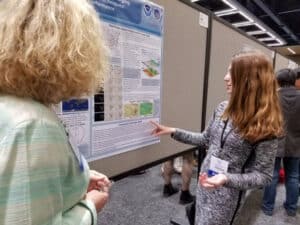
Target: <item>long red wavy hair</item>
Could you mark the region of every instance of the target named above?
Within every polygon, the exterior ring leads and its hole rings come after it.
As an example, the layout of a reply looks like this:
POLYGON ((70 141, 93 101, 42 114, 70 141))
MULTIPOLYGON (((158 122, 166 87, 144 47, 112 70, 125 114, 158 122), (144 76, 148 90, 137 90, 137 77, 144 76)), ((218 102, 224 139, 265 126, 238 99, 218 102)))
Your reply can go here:
POLYGON ((236 128, 242 137, 251 142, 255 142, 263 139, 281 136, 283 132, 283 119, 277 92, 277 84, 272 65, 268 57, 262 53, 257 51, 252 51, 238 54, 234 56, 231 63, 231 67, 232 91, 228 106, 224 112, 223 117, 225 119, 231 119, 235 128, 236 128))

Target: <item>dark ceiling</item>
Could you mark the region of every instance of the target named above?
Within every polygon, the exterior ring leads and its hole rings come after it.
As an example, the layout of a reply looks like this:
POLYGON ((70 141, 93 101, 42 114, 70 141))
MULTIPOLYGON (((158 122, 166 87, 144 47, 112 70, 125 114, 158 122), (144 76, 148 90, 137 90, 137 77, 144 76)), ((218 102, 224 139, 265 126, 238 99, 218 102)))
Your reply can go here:
POLYGON ((226 10, 231 9, 230 4, 236 6, 244 11, 259 21, 265 27, 268 32, 270 27, 273 34, 278 37, 278 36, 286 43, 277 43, 265 33, 257 33, 251 34, 251 32, 258 29, 253 25, 248 24, 237 27, 244 31, 248 32, 253 36, 268 45, 271 44, 291 46, 294 45, 300 45, 300 0, 199 0, 195 0, 194 3, 215 12, 225 11, 225 15, 218 16, 233 24, 248 21, 241 14, 232 14, 226 15, 226 10))

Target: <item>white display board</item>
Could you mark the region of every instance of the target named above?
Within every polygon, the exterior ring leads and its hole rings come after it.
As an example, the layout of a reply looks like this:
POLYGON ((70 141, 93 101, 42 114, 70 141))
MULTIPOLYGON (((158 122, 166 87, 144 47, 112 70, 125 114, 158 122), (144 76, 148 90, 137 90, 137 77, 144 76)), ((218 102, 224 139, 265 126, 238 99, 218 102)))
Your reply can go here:
POLYGON ((104 89, 94 96, 80 99, 72 99, 57 106, 56 111, 83 155, 90 161, 110 156, 159 142, 158 138, 151 136, 152 127, 149 123, 150 120, 159 121, 161 112, 162 51, 164 11, 162 7, 148 1, 134 0, 93 0, 94 5, 102 21, 102 27, 107 45, 110 51, 110 73, 104 85, 104 89))

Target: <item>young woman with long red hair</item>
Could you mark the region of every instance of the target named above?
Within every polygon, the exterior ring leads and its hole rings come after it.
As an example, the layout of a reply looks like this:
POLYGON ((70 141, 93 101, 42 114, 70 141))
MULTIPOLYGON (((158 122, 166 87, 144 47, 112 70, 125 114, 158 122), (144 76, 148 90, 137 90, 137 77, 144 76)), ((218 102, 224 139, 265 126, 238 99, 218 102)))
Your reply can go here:
POLYGON ((230 95, 230 99, 219 104, 215 110, 211 120, 204 132, 200 133, 196 133, 176 128, 164 126, 153 122, 155 128, 152 134, 157 135, 170 134, 176 140, 184 143, 201 146, 207 148, 207 155, 203 162, 199 178, 199 186, 197 191, 196 208, 196 225, 225 225, 232 224, 236 213, 239 206, 243 190, 264 186, 271 182, 272 178, 274 163, 278 142, 277 137, 282 136, 282 117, 277 92, 277 86, 271 62, 267 56, 260 52, 256 51, 249 51, 238 54, 233 57, 227 73, 224 78, 227 91, 230 95))

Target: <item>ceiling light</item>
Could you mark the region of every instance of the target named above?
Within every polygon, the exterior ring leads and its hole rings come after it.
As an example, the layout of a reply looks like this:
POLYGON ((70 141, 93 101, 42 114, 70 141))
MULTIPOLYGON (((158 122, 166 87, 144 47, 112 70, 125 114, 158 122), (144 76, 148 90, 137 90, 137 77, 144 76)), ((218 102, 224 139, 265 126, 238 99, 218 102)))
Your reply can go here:
POLYGON ((251 31, 246 33, 249 35, 255 35, 260 34, 264 34, 267 32, 260 30, 256 30, 258 31, 251 31))
POLYGON ((286 43, 286 42, 278 38, 275 39, 282 45, 286 43))
POLYGON ((233 11, 236 11, 236 9, 226 9, 228 10, 223 10, 215 12, 215 15, 219 16, 221 14, 233 11))
POLYGON ((232 11, 238 10, 237 9, 237 7, 236 7, 231 3, 226 0, 222 0, 222 2, 226 4, 226 5, 230 7, 230 9, 221 10, 214 13, 218 16, 219 14, 226 13, 232 11))
POLYGON ((254 22, 254 20, 252 18, 242 11, 239 11, 239 13, 245 17, 248 21, 254 22))
POLYGON ((237 27, 241 27, 253 25, 253 22, 249 21, 245 22, 240 22, 232 24, 233 26, 237 27))
POLYGON ((246 21, 240 22, 243 23, 249 22, 253 23, 254 22, 252 18, 251 18, 246 14, 244 12, 235 10, 230 10, 232 11, 229 11, 221 13, 215 14, 219 17, 230 15, 235 14, 239 14, 243 17, 244 17, 246 21))
MULTIPOLYGON (((249 35, 267 34, 271 37, 269 37, 258 39, 260 41, 267 41, 274 40, 278 43, 266 44, 269 46, 273 46, 284 45, 286 42, 282 40, 282 39, 272 32, 267 30, 262 24, 261 26, 261 21, 258 19, 252 17, 254 16, 248 14, 249 12, 241 5, 237 3, 236 4, 231 0, 220 0, 230 8, 228 9, 222 10, 215 12, 215 15, 219 17, 230 15, 239 14, 243 16, 247 21, 233 23, 232 25, 235 27, 242 27, 254 25, 258 28, 257 30, 246 32, 249 35)), ((201 0, 191 0, 191 2, 196 2, 201 0)))
POLYGON ((257 39, 260 41, 268 41, 275 40, 275 38, 271 37, 266 37, 268 38, 263 38, 257 39))
POLYGON ((279 43, 275 43, 271 44, 267 44, 267 46, 271 47, 276 46, 281 46, 283 44, 279 43))
POLYGON ((229 15, 240 13, 238 11, 230 9, 231 10, 226 10, 225 12, 217 13, 215 14, 219 17, 229 15))
POLYGON ((263 31, 266 31, 266 29, 261 25, 257 23, 253 23, 263 31))
POLYGON ((274 38, 276 38, 275 35, 271 34, 273 33, 267 32, 268 35, 274 38))
POLYGON ((296 53, 295 51, 288 47, 287 50, 293 54, 297 54, 296 53))
POLYGON ((226 0, 222 0, 222 1, 233 9, 237 9, 236 6, 233 5, 233 4, 226 0))
MULTIPOLYGON (((237 7, 231 0, 222 0, 224 3, 228 5, 232 8, 237 9, 233 11, 236 13, 237 12, 238 13, 245 17, 248 21, 246 22, 241 22, 233 24, 235 27, 241 27, 254 25, 258 27, 259 30, 258 30, 247 32, 248 35, 262 34, 267 33, 270 37, 271 38, 261 39, 261 41, 273 40, 275 39, 278 43, 269 44, 269 46, 272 45, 282 45, 286 43, 280 38, 276 35, 266 30, 266 28, 262 25, 261 25, 259 20, 257 20, 254 18, 252 18, 251 13, 249 16, 247 10, 245 11, 242 10, 244 9, 242 6, 238 7, 239 5, 239 3, 237 7)), ((220 11, 215 14, 218 16, 224 15, 225 12, 221 13, 220 11)), ((232 12, 233 10, 231 9, 230 11, 232 12)), ((227 12, 229 12, 228 9, 227 12)))

